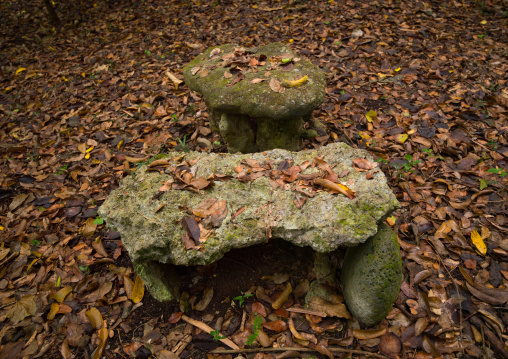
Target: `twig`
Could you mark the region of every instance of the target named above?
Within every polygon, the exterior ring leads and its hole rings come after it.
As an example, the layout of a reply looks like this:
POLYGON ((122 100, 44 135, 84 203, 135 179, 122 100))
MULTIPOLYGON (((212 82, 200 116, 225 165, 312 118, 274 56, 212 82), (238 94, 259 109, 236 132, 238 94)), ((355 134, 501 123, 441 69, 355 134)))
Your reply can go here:
MULTIPOLYGON (((226 354, 247 353, 270 352, 281 352, 285 351, 304 352, 318 352, 318 350, 311 348, 284 347, 283 347, 278 347, 274 348, 264 348, 242 349, 235 350, 217 349, 213 350, 208 353, 213 354, 226 354)), ((328 347, 327 349, 333 353, 340 353, 355 354, 364 355, 370 357, 382 359, 389 359, 388 357, 383 355, 360 350, 356 350, 334 347, 328 347)))
MULTIPOLYGON (((215 330, 204 323, 199 321, 198 321, 186 316, 187 315, 183 315, 182 314, 181 319, 194 326, 210 334, 210 333, 215 330)), ((238 350, 239 350, 239 347, 233 342, 229 339, 225 338, 223 339, 219 339, 220 341, 228 346, 233 349, 238 350)))

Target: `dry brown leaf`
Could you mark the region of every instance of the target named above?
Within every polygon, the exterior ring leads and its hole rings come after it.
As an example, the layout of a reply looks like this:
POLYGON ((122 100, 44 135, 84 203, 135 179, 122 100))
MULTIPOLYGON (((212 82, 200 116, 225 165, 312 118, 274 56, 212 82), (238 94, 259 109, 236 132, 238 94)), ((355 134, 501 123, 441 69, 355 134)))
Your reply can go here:
POLYGON ((205 310, 211 301, 212 300, 214 291, 213 292, 213 287, 210 286, 205 288, 202 299, 194 306, 194 310, 201 311, 205 310))
POLYGON ((101 314, 97 308, 93 307, 88 310, 85 313, 89 320, 95 330, 102 328, 103 323, 103 319, 101 314))
POLYGON ((58 312, 59 312, 60 306, 60 304, 56 303, 52 303, 51 306, 50 311, 49 311, 47 316, 47 320, 53 320, 58 312))
POLYGON ((358 329, 353 329, 353 335, 355 338, 364 340, 376 338, 382 336, 387 333, 387 328, 382 328, 378 329, 364 329, 366 330, 358 329))
POLYGON ((21 321, 27 317, 34 315, 37 311, 37 307, 35 301, 35 295, 27 295, 22 297, 19 301, 16 301, 14 305, 5 313, 5 316, 10 319, 11 322, 15 324, 21 321))
POLYGON ((277 298, 272 304, 272 308, 274 309, 278 309, 281 308, 285 301, 286 302, 287 301, 292 291, 292 287, 290 283, 288 282, 284 290, 277 298))
POLYGON ((279 81, 274 77, 273 76, 270 80, 269 85, 271 90, 278 93, 283 93, 285 89, 282 85, 280 81, 279 81))

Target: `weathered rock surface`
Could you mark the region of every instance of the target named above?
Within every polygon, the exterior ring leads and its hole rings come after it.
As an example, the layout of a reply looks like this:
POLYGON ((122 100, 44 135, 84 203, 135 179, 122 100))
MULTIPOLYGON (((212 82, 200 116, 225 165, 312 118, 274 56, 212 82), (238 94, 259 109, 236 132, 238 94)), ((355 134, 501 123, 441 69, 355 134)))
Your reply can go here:
MULTIPOLYGON (((366 179, 366 172, 359 172, 351 166, 354 159, 365 157, 368 161, 374 161, 366 151, 353 149, 343 143, 336 143, 318 149, 298 152, 279 150, 243 155, 190 153, 173 153, 166 158, 172 162, 170 166, 176 166, 175 158, 184 155, 186 160, 190 161, 197 158, 195 177, 207 177, 213 173, 234 176, 227 181, 216 181, 214 187, 194 193, 186 190, 170 190, 164 193, 159 191, 160 186, 171 178, 168 173, 146 172, 147 166, 141 167, 134 175, 124 178, 117 189, 110 194, 99 210, 99 214, 106 220, 108 226, 121 234, 123 243, 130 255, 136 270, 145 281, 155 298, 159 300, 170 300, 172 289, 158 289, 157 286, 167 286, 170 268, 164 264, 183 265, 203 265, 218 261, 228 250, 264 243, 269 232, 273 238, 281 238, 299 246, 311 246, 314 250, 324 253, 333 251, 340 246, 354 246, 364 242, 377 232, 377 227, 399 204, 386 182, 386 178, 380 170, 374 171, 372 179, 366 179), (338 180, 356 192, 356 198, 350 199, 341 194, 331 194, 325 191, 319 192, 312 198, 308 198, 301 210, 294 205, 295 192, 279 188, 273 190, 267 177, 260 177, 251 182, 239 182, 235 169, 242 160, 253 159, 262 162, 267 159, 277 164, 284 160, 292 160, 296 166, 312 159, 320 155, 339 174, 348 174, 338 180), (184 208, 194 209, 209 197, 226 202, 227 214, 218 228, 214 228, 209 237, 202 244, 202 250, 185 249, 182 237, 186 232, 181 223, 184 216, 188 215, 184 208), (148 266, 159 268, 153 276, 148 266), (232 220, 232 214, 243 208, 242 212, 232 220)), ((301 173, 306 174, 319 171, 314 167, 310 167, 301 173)))
POLYGON ((272 43, 262 47, 246 49, 234 44, 230 44, 210 48, 190 62, 183 71, 186 84, 193 90, 204 95, 210 115, 210 124, 212 129, 221 133, 228 146, 229 153, 240 152, 245 153, 280 148, 291 150, 299 150, 299 138, 302 131, 304 122, 310 119, 313 111, 324 101, 326 81, 323 71, 309 62, 298 58, 288 46, 278 43, 272 43), (296 75, 309 77, 303 86, 287 88, 280 88, 280 92, 275 92, 270 84, 273 79, 279 82, 294 80, 296 75), (239 134, 247 138, 239 142, 239 134))
POLYGON ((373 326, 379 323, 389 312, 398 295, 402 279, 402 262, 396 234, 385 224, 381 224, 378 233, 360 245, 347 249, 342 270, 342 281, 344 297, 348 309, 359 322, 367 326, 373 326))

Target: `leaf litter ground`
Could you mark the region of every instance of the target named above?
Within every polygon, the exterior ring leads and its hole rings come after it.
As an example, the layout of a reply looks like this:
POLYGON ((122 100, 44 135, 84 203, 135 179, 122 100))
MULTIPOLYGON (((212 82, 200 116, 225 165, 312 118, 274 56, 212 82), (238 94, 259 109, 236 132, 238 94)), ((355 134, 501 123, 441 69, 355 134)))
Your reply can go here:
MULTIPOLYGON (((155 0, 141 3, 96 1, 55 4, 64 25, 56 30, 46 22, 41 1, 13 1, 2 4, 0 112, 0 234, 0 357, 89 358, 110 357, 205 358, 217 347, 228 348, 220 335, 241 347, 257 332, 249 357, 377 357, 429 358, 434 357, 507 358, 508 244, 507 177, 508 165, 507 15, 505 2, 337 2, 264 1, 167 2, 155 0), (273 241, 262 247, 230 254, 214 266, 181 270, 186 294, 179 303, 161 304, 153 300, 136 278, 118 234, 107 230, 95 211, 122 177, 130 174, 142 163, 153 163, 157 154, 175 150, 226 151, 220 135, 209 130, 205 102, 181 83, 183 66, 207 47, 230 42, 249 48, 274 41, 284 42, 322 68, 327 76, 327 99, 314 116, 321 122, 306 124, 319 135, 302 143, 302 148, 315 148, 337 140, 373 152, 403 207, 390 220, 399 237, 404 264, 404 279, 398 300, 385 320, 370 332, 341 317, 339 296, 324 306, 337 315, 320 317, 320 311, 301 308, 306 283, 314 277, 310 252, 273 241), (277 311, 270 305, 288 293, 289 283, 293 291, 277 311), (195 325, 207 324, 221 332, 210 335, 195 325), (261 348, 278 348, 276 352, 261 352, 261 348), (263 318, 260 328, 254 312, 263 318), (291 254, 296 261, 281 260, 291 254)), ((238 354, 215 354, 230 359, 238 354)))

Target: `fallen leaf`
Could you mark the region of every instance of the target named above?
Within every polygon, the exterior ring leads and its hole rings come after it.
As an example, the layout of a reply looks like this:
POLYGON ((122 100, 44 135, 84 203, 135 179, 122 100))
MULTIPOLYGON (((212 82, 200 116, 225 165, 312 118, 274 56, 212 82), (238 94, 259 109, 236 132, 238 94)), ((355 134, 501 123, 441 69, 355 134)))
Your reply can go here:
POLYGON ((132 302, 135 303, 139 303, 143 299, 145 290, 144 283, 144 282, 137 274, 136 276, 132 292, 132 302))
POLYGON ((67 295, 71 292, 72 292, 72 288, 71 286, 67 286, 63 288, 56 292, 51 294, 50 297, 55 300, 59 303, 62 303, 65 299, 67 295))
POLYGON ((165 73, 170 79, 173 83, 175 87, 175 90, 177 90, 179 85, 184 82, 183 81, 183 80, 178 79, 174 74, 169 71, 166 71, 165 73))
POLYGON ((263 81, 265 81, 265 79, 257 78, 256 78, 252 80, 251 79, 251 83, 255 84, 259 83, 263 81))
POLYGON ((377 167, 379 163, 374 162, 370 162, 370 161, 364 158, 358 158, 353 160, 353 167, 358 171, 368 171, 373 169, 377 167))
POLYGON ((278 93, 282 93, 284 92, 284 88, 281 83, 282 82, 278 81, 275 77, 272 77, 270 80, 269 85, 271 90, 278 93))
POLYGON ((309 302, 309 306, 311 309, 325 313, 329 316, 335 317, 339 317, 349 319, 351 318, 351 314, 348 311, 346 307, 343 303, 337 303, 337 304, 329 302, 322 298, 318 296, 313 296, 309 302))
POLYGON ((381 328, 379 329, 364 329, 366 330, 358 329, 353 329, 353 336, 358 339, 362 339, 363 340, 376 338, 382 336, 387 333, 387 328, 381 328))
POLYGON ((471 239, 476 249, 481 255, 485 255, 487 252, 487 248, 483 240, 481 235, 475 230, 474 229, 471 233, 471 239))
POLYGON ((213 287, 209 286, 204 290, 202 299, 194 306, 194 309, 198 311, 202 311, 206 309, 213 297, 213 287))
POLYGON ((11 322, 15 324, 21 321, 27 317, 34 315, 37 311, 37 307, 35 301, 35 295, 27 295, 22 297, 19 301, 16 301, 14 305, 5 313, 5 316, 10 319, 11 322))
POLYGON ((368 122, 371 122, 376 119, 378 115, 376 111, 371 110, 366 113, 365 116, 368 122))
POLYGON ((355 199, 355 192, 354 192, 346 186, 336 183, 330 181, 326 179, 315 179, 314 182, 315 183, 332 190, 340 193, 351 199, 355 199))
POLYGON ((93 307, 88 310, 85 313, 89 320, 92 325, 93 328, 97 330, 103 327, 103 319, 101 314, 97 308, 93 307))
POLYGON ((181 222, 183 224, 182 225, 186 231, 189 238, 193 240, 197 246, 199 244, 200 232, 199 226, 194 218, 188 216, 184 216, 181 222))

